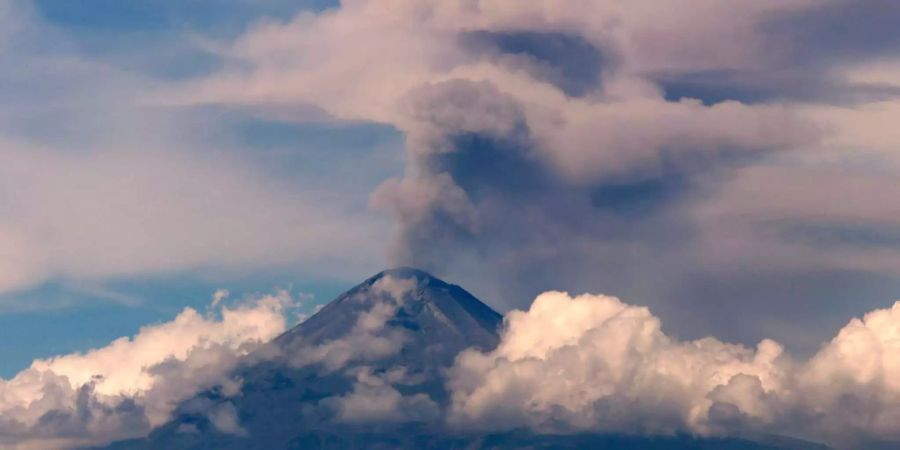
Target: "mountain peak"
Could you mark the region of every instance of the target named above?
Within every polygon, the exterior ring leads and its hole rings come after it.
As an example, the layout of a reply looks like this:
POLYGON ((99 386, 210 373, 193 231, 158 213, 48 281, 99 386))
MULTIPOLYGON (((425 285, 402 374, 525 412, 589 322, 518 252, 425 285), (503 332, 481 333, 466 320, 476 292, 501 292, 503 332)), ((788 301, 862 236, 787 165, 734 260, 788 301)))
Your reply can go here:
POLYGON ((426 288, 439 289, 453 285, 442 280, 423 270, 412 267, 404 266, 384 270, 370 277, 358 286, 378 286, 382 288, 386 287, 390 284, 398 282, 411 290, 416 288, 421 289, 428 289, 426 288))
POLYGON ((420 281, 435 280, 443 282, 429 273, 417 268, 406 266, 402 266, 384 270, 373 276, 368 280, 375 281, 386 277, 390 277, 404 279, 408 279, 413 278, 420 281))
POLYGON ((370 330, 373 334, 399 332, 405 336, 401 353, 404 358, 425 353, 436 364, 450 364, 455 354, 468 347, 478 347, 485 350, 493 348, 498 342, 498 331, 503 317, 459 286, 447 283, 422 270, 410 267, 400 267, 382 271, 342 294, 319 310, 316 314, 279 337, 274 341, 289 353, 310 345, 320 345, 353 335, 364 321, 369 328, 374 322, 380 326, 379 330, 370 330))

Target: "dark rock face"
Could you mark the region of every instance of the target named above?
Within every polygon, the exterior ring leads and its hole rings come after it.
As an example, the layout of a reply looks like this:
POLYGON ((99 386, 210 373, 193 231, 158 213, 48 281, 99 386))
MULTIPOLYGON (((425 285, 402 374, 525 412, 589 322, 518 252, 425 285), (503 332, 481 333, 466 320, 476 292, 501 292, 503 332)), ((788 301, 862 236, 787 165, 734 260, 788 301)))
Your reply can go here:
POLYGON ((490 448, 701 449, 731 450, 824 449, 814 444, 782 439, 702 439, 686 436, 664 437, 637 437, 583 434, 571 435, 536 435, 524 429, 479 435, 446 427, 443 413, 450 401, 444 382, 444 371, 461 351, 472 346, 487 351, 498 345, 502 316, 458 286, 449 284, 414 268, 399 268, 381 272, 338 297, 307 320, 283 334, 248 358, 236 369, 233 378, 242 380, 239 395, 220 387, 201 393, 179 406, 173 419, 144 438, 114 443, 107 449, 245 449, 444 448, 455 449, 490 448), (341 406, 353 399, 365 400, 347 407, 341 406), (391 408, 379 409, 372 404, 391 404, 391 408))

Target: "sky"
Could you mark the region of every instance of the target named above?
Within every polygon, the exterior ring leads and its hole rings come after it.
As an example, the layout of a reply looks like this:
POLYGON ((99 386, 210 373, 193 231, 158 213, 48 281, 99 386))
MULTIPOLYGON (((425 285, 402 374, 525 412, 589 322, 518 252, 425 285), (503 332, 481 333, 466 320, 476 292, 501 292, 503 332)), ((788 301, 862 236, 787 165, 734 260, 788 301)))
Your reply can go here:
POLYGON ((526 308, 537 295, 548 290, 612 295, 654 311, 667 335, 686 340, 708 336, 748 346, 770 338, 799 356, 814 356, 851 318, 891 306, 900 296, 900 57, 900 5, 890 0, 796 0, 659 2, 450 0, 425 3, 408 0, 280 1, 219 0, 207 2, 0 0, 0 378, 12 378, 38 359, 96 348, 147 325, 165 323, 188 307, 202 311, 222 288, 237 302, 287 290, 300 301, 288 324, 385 266, 414 265, 465 287, 500 312, 526 308))
POLYGON ((142 325, 170 319, 186 305, 206 305, 217 288, 229 288, 235 297, 287 287, 324 303, 381 265, 376 242, 387 222, 367 210, 367 193, 385 178, 403 173, 402 136, 391 126, 367 122, 293 121, 228 106, 170 107, 139 98, 165 85, 217 69, 224 58, 208 48, 206 40, 234 38, 262 17, 289 17, 297 11, 328 6, 317 2, 190 2, 182 4, 151 2, 99 2, 87 9, 67 2, 3 2, 0 12, 3 27, 0 82, 3 173, 1 228, 0 321, 4 334, 0 348, 0 376, 9 377, 29 365, 32 359, 100 346, 117 337, 134 333, 142 325), (315 241, 333 225, 365 228, 342 249, 329 244, 315 251, 315 241), (312 251, 347 255, 331 261, 307 255, 312 251))

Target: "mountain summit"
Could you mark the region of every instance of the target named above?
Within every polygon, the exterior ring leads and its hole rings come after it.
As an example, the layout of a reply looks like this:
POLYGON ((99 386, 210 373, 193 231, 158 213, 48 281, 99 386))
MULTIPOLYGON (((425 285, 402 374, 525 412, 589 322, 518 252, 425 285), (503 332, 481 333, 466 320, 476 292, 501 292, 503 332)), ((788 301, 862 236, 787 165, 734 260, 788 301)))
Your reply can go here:
POLYGON ((287 353, 301 350, 307 345, 320 345, 342 339, 354 332, 361 320, 383 321, 386 328, 403 330, 404 342, 399 351, 405 363, 450 364, 458 352, 469 347, 476 347, 486 351, 495 347, 498 341, 498 330, 502 320, 502 316, 460 287, 443 281, 423 271, 406 267, 382 271, 341 295, 321 309, 318 313, 276 339, 274 343, 287 353), (372 317, 379 314, 384 317, 372 317))

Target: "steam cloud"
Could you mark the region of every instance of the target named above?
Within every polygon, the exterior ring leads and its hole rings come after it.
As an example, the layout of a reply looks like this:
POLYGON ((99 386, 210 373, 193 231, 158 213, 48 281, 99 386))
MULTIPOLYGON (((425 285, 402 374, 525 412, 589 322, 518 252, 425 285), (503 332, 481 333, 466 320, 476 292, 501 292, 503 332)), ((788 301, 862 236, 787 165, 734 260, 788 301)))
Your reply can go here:
POLYGON ((171 95, 172 103, 241 105, 289 118, 313 108, 334 120, 357 120, 390 124, 406 135, 408 162, 404 176, 386 181, 371 195, 371 206, 392 213, 396 228, 390 251, 394 261, 480 282, 471 287, 505 307, 522 307, 522 300, 551 289, 612 292, 652 306, 681 334, 699 329, 745 343, 773 333, 789 345, 805 347, 826 337, 816 332, 864 309, 848 311, 823 288, 842 273, 844 286, 874 289, 872 279, 895 281, 900 274, 895 201, 885 200, 898 184, 897 136, 887 124, 898 119, 898 85, 889 79, 898 33, 888 22, 900 20, 900 7, 884 1, 808 0, 736 2, 685 1, 666 6, 652 1, 573 0, 520 2, 512 0, 371 1, 355 0, 318 13, 304 13, 287 22, 261 22, 228 47, 229 64, 213 75, 192 81, 171 95), (776 308, 783 323, 773 324, 756 318, 776 308), (839 42, 830 31, 841 17, 840 28, 848 30, 839 42), (806 285, 799 295, 788 295, 782 285, 806 285), (815 336, 800 343, 797 325, 815 336), (882 45, 865 37, 889 36, 882 45), (821 312, 813 318, 803 312, 810 308, 821 312))

